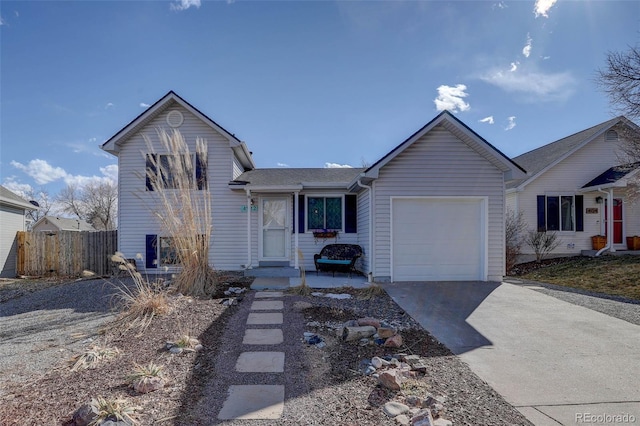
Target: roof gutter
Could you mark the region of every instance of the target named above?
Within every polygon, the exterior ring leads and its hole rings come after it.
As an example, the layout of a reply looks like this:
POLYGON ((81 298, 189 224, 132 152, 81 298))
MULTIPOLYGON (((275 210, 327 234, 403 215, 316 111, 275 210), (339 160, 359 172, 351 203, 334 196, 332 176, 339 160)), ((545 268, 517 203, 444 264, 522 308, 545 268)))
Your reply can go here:
POLYGON ((369 245, 368 249, 369 257, 369 266, 368 281, 371 282, 373 281, 374 262, 375 257, 373 254, 373 213, 373 189, 372 185, 366 185, 361 182, 361 180, 364 175, 365 174, 361 174, 360 178, 355 182, 359 187, 368 189, 369 193, 369 245))

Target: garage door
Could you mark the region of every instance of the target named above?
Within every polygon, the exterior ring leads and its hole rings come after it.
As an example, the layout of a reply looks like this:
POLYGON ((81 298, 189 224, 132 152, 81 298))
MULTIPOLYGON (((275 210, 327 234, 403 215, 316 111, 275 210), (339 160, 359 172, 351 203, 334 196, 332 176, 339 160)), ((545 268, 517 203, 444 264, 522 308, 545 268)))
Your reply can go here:
POLYGON ((485 280, 485 259, 486 253, 485 244, 486 224, 485 203, 483 199, 455 198, 392 198, 392 281, 442 281, 485 280))

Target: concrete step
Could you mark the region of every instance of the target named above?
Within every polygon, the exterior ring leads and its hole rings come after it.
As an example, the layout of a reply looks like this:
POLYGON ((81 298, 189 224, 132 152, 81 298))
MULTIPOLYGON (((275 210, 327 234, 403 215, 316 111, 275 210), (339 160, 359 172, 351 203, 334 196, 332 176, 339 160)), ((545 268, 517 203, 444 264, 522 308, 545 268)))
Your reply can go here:
POLYGON ((218 415, 219 420, 245 419, 250 420, 273 420, 281 418, 284 410, 284 402, 285 390, 283 385, 233 385, 229 387, 227 399, 218 415))

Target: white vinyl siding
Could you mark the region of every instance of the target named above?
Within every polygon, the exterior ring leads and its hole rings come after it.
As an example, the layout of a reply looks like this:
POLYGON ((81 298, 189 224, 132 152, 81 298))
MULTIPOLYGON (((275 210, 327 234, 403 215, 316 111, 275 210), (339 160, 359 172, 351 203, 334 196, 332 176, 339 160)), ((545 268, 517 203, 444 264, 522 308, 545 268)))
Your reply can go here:
POLYGON ((486 197, 488 221, 487 236, 487 280, 492 281, 501 280, 504 273, 504 174, 498 168, 443 127, 438 126, 416 141, 380 170, 379 178, 375 182, 375 221, 374 225, 375 263, 374 277, 384 280, 391 278, 391 197, 397 196, 414 197, 445 197, 449 196, 468 197, 486 197))
POLYGON ((24 210, 4 205, 0 205, 0 264, 1 266, 0 277, 7 278, 12 278, 16 276, 17 236, 17 231, 25 231, 25 221, 24 210))
POLYGON ((233 173, 232 180, 234 180, 244 172, 244 169, 238 159, 234 156, 233 159, 233 173))
MULTIPOLYGON (((523 214, 528 229, 535 230, 537 226, 537 195, 566 195, 577 194, 579 189, 594 178, 611 167, 620 163, 620 155, 612 141, 605 141, 605 136, 601 135, 539 176, 517 193, 518 207, 523 214)), ((581 250, 591 250, 591 236, 602 233, 600 227, 601 215, 604 204, 597 204, 594 199, 598 196, 607 197, 601 192, 584 193, 584 231, 558 231, 558 236, 563 242, 554 250, 553 254, 580 254, 581 250), (586 209, 598 209, 598 214, 585 214, 586 209)), ((523 254, 533 254, 533 250, 524 244, 521 249, 523 254)), ((617 195, 624 196, 624 190, 616 191, 617 195)), ((632 235, 627 228, 627 235, 632 235)), ((633 217, 628 214, 624 217, 633 217)))
MULTIPOLYGON (((191 152, 195 152, 195 142, 198 137, 206 139, 208 146, 207 177, 212 203, 213 231, 209 261, 214 268, 226 270, 239 270, 247 258, 246 217, 241 212, 241 206, 246 203, 245 193, 229 190, 228 183, 233 177, 233 152, 227 139, 179 105, 174 103, 127 140, 122 142, 119 158, 119 250, 124 253, 125 257, 132 258, 138 254, 145 255, 145 234, 164 236, 152 212, 159 208, 155 194, 146 190, 144 173, 146 164, 145 153, 150 152, 142 136, 144 134, 158 144, 157 128, 171 130, 166 123, 166 114, 172 110, 179 110, 184 115, 184 122, 178 129, 188 143, 191 152)), ((162 153, 161 147, 155 146, 156 152, 162 153)), ((140 266, 144 267, 145 262, 141 261, 140 266)))
POLYGON ((370 235, 370 208, 369 203, 370 197, 370 193, 369 189, 363 189, 358 194, 358 203, 357 201, 358 215, 358 244, 362 247, 364 254, 361 258, 361 271, 366 274, 371 271, 371 263, 370 261, 372 248, 369 241, 370 235))

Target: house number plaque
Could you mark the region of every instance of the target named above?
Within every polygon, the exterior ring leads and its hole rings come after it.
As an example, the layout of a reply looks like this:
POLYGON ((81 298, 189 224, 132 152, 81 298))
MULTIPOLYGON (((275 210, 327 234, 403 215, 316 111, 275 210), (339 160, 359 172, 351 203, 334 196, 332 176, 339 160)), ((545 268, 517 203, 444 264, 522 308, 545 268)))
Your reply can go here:
POLYGON ((586 214, 598 214, 598 208, 586 208, 586 214))

